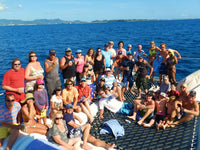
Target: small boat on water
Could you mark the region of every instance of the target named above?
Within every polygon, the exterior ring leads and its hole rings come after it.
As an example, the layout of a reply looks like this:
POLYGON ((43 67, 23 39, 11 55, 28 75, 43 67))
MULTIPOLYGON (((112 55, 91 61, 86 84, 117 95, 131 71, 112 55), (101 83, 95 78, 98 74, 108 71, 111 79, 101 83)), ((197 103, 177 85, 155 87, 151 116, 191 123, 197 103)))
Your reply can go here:
MULTIPOLYGON (((126 116, 120 114, 116 114, 109 111, 105 109, 104 115, 104 119, 100 120, 96 117, 92 125, 91 134, 96 137, 109 143, 114 143, 117 145, 117 149, 161 149, 186 150, 190 149, 195 150, 200 150, 200 116, 196 117, 189 121, 178 125, 173 128, 168 128, 165 130, 158 130, 154 127, 150 128, 145 128, 137 124, 136 121, 132 121, 126 122, 126 116), (106 121, 112 119, 117 119, 124 128, 125 130, 125 136, 120 137, 116 140, 112 135, 100 135, 101 125, 106 121)), ((52 150, 58 150, 62 148, 47 141, 46 136, 34 133, 29 135, 21 132, 20 136, 13 146, 12 150, 47 150, 45 149, 52 150)), ((199 70, 182 79, 180 82, 179 80, 178 89, 182 83, 186 83, 189 90, 195 90, 197 93, 196 99, 200 105, 200 70, 199 70)), ((126 102, 133 103, 133 101, 136 97, 129 92, 125 92, 126 102)), ((93 115, 98 117, 98 113, 99 113, 97 104, 93 103, 92 105, 93 115)), ((86 115, 80 113, 80 116, 86 124, 87 120, 86 115)), ((4 142, 3 146, 0 150, 4 150, 7 143, 8 137, 4 142)), ((95 150, 100 149, 104 148, 94 147, 95 150)))

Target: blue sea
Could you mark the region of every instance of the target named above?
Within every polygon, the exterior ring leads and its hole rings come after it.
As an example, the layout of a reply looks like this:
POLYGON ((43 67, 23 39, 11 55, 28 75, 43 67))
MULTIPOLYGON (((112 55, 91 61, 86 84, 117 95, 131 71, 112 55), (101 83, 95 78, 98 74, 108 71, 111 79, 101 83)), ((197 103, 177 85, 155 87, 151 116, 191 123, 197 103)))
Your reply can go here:
MULTIPOLYGON (((117 49, 117 43, 122 40, 125 44, 126 49, 128 44, 132 44, 133 48, 132 50, 136 52, 138 44, 142 44, 144 52, 148 53, 149 44, 153 39, 158 47, 162 43, 166 43, 168 48, 177 49, 183 58, 176 64, 177 70, 176 78, 179 80, 199 69, 200 69, 200 20, 176 20, 170 21, 149 21, 127 22, 100 23, 82 24, 73 24, 51 25, 42 25, 20 26, 0 26, 0 65, 1 69, 0 74, 0 83, 2 83, 4 73, 11 68, 11 63, 14 58, 20 58, 23 67, 25 68, 28 63, 28 54, 32 49, 38 54, 38 60, 44 67, 44 61, 48 54, 49 49, 55 49, 59 58, 65 55, 65 50, 68 46, 73 50, 73 54, 78 49, 82 49, 85 55, 89 48, 94 48, 95 50, 99 47, 103 49, 104 44, 110 40, 114 41, 114 48, 117 49)), ((0 86, 0 93, 4 92, 0 86)))

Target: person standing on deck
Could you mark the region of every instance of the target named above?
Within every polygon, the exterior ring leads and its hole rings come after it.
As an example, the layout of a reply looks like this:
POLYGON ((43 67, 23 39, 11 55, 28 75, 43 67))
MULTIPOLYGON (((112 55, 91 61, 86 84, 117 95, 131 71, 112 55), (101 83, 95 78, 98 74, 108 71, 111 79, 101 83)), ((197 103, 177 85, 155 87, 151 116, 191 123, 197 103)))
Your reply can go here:
POLYGON ((141 98, 141 83, 146 94, 148 92, 147 87, 147 79, 151 77, 153 71, 153 67, 145 60, 143 58, 140 54, 137 58, 138 58, 138 60, 135 64, 135 70, 137 73, 136 84, 138 91, 138 98, 141 98), (147 74, 148 72, 147 67, 151 68, 150 69, 150 71, 149 75, 147 74))
POLYGON ((167 58, 170 56, 168 54, 169 50, 170 50, 178 55, 178 59, 181 59, 181 56, 179 52, 175 50, 171 49, 166 49, 166 46, 168 46, 164 43, 163 42, 160 46, 161 50, 159 53, 162 57, 163 58, 162 63, 160 67, 159 72, 160 76, 159 74, 160 83, 161 83, 162 77, 162 75, 167 75, 167 68, 168 70, 167 63, 167 58))
POLYGON ((49 57, 45 60, 44 64, 45 70, 45 74, 46 74, 45 78, 47 90, 49 96, 51 99, 51 95, 52 96, 54 91, 56 88, 61 86, 61 83, 60 78, 58 73, 59 69, 59 60, 57 56, 56 58, 56 51, 52 49, 50 50, 49 51, 49 57))
POLYGON ((131 48, 132 50, 132 45, 130 44, 128 44, 127 51, 126 52, 127 56, 130 52, 132 54, 131 48))
POLYGON ((3 145, 3 141, 10 135, 6 148, 6 150, 10 150, 14 144, 17 139, 19 134, 19 130, 21 130, 25 127, 17 124, 17 119, 18 113, 21 109, 21 107, 19 103, 17 102, 15 102, 15 98, 14 94, 10 93, 8 93, 5 98, 5 102, 4 104, 0 106, 0 149, 3 145))
POLYGON ((118 43, 118 47, 119 47, 117 50, 117 55, 118 57, 118 53, 121 52, 123 53, 121 54, 126 56, 126 50, 122 47, 124 46, 124 42, 123 41, 119 41, 118 43))
POLYGON ((138 51, 134 52, 133 55, 135 61, 138 61, 138 57, 139 55, 142 56, 147 57, 146 53, 145 53, 143 49, 142 51, 142 45, 138 45, 138 51))
POLYGON ((4 74, 2 85, 2 88, 6 90, 5 94, 11 93, 15 95, 15 101, 19 102, 25 99, 25 95, 24 91, 25 85, 24 80, 25 82, 25 69, 23 68, 21 68, 21 63, 19 59, 14 59, 12 62, 12 69, 11 69, 4 74))
POLYGON ((108 45, 109 43, 109 51, 111 51, 112 55, 111 62, 111 66, 113 64, 114 60, 114 59, 116 56, 116 52, 114 48, 113 49, 114 43, 113 41, 109 41, 108 45))
POLYGON ((103 54, 105 58, 106 68, 111 68, 111 58, 115 56, 111 54, 113 53, 110 51, 109 50, 109 45, 107 44, 105 44, 104 47, 105 50, 102 50, 102 54, 103 54))
POLYGON ((62 70, 63 80, 64 78, 64 83, 69 79, 75 82, 76 72, 76 67, 73 55, 72 54, 72 50, 69 48, 68 47, 65 51, 66 55, 65 56, 61 58, 60 63, 60 69, 62 70))

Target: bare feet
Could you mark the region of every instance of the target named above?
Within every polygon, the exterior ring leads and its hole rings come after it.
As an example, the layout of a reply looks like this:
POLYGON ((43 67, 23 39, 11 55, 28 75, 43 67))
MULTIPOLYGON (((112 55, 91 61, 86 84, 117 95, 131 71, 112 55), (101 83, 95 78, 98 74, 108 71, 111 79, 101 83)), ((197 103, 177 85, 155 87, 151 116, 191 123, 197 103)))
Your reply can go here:
POLYGON ((134 95, 135 95, 135 91, 134 93, 131 89, 130 92, 130 93, 134 95))
POLYGON ((150 124, 142 123, 143 126, 146 127, 150 128, 152 126, 150 124))
POLYGON ((112 150, 115 146, 114 142, 113 144, 112 144, 106 149, 108 150, 112 150))
POLYGON ((83 144, 82 147, 83 149, 88 150, 92 150, 93 148, 87 144, 83 144))
POLYGON ((137 125, 142 125, 143 121, 141 120, 137 122, 139 124, 137 125))
POLYGON ((136 115, 131 115, 133 116, 126 116, 130 119, 131 119, 135 121, 136 119, 136 115))
POLYGON ((136 96, 136 99, 140 99, 141 97, 141 96, 140 94, 137 98, 136 96))
POLYGON ((94 116, 90 117, 90 122, 91 124, 94 120, 94 117, 92 117, 94 116))

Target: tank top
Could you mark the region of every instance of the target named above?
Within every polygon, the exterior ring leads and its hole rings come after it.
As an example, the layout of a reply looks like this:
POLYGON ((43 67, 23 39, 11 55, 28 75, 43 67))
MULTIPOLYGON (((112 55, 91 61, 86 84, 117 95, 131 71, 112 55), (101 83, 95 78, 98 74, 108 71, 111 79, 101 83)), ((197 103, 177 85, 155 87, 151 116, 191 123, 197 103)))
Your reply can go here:
POLYGON ((141 76, 139 77, 144 78, 147 74, 148 70, 147 72, 147 65, 143 63, 145 62, 143 61, 141 62, 136 62, 136 64, 138 67, 138 76, 141 76))
POLYGON ((156 53, 156 48, 152 48, 154 49, 149 49, 149 55, 151 56, 156 54, 157 52, 156 53))
POLYGON ((79 59, 78 58, 74 58, 75 62, 77 62, 79 61, 78 65, 77 64, 76 71, 76 72, 81 73, 83 72, 84 62, 84 56, 81 56, 81 61, 77 60, 79 59))
MULTIPOLYGON (((45 73, 45 77, 49 79, 55 79, 59 78, 58 69, 59 71, 59 64, 56 64, 52 69, 52 70, 47 73, 46 71, 45 73)), ((54 63, 47 61, 49 60, 45 60, 45 63, 46 61, 48 65, 50 66, 54 63)))
POLYGON ((65 64, 68 64, 71 60, 72 62, 72 66, 69 66, 62 70, 63 77, 64 79, 68 79, 75 76, 75 72, 76 68, 74 58, 72 55, 70 59, 64 56, 64 57, 66 60, 65 64))
POLYGON ((102 55, 102 59, 100 61, 96 59, 98 58, 96 57, 95 56, 94 65, 94 69, 95 71, 100 70, 101 70, 104 65, 103 60, 104 62, 105 57, 104 59, 104 55, 102 55))

